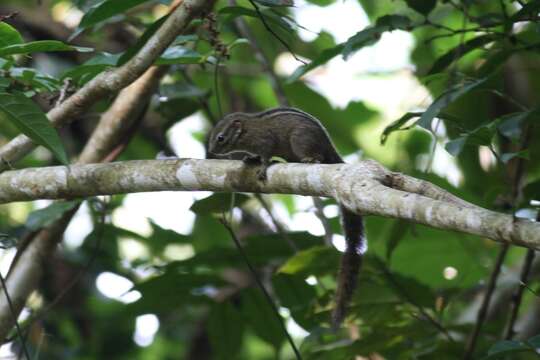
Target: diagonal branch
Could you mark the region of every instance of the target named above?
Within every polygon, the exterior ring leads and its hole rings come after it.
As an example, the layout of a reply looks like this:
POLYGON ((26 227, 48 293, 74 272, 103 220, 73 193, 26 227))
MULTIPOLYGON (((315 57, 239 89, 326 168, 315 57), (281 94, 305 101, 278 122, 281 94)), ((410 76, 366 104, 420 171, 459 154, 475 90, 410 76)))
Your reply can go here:
POLYGON ((75 198, 91 196, 167 190, 280 193, 332 197, 355 213, 405 219, 437 228, 457 231, 481 236, 505 243, 540 249, 540 224, 524 219, 515 219, 510 215, 495 212, 464 203, 457 203, 456 198, 432 184, 424 182, 423 191, 413 188, 409 191, 397 190, 386 185, 397 175, 373 160, 362 161, 356 164, 277 164, 270 166, 266 183, 258 182, 256 174, 257 167, 244 166, 242 161, 179 159, 175 160, 145 160, 120 162, 109 164, 98 164, 63 166, 6 171, 0 175, 0 203, 41 199, 75 198))
MULTIPOLYGON (((128 87, 121 91, 111 106, 102 116, 99 123, 85 147, 78 161, 81 164, 92 162, 101 161, 109 157, 110 153, 118 154, 115 148, 122 146, 130 139, 131 130, 144 113, 145 105, 156 89, 162 76, 166 73, 167 67, 152 67, 136 81, 128 87)), ((55 249, 71 219, 78 209, 78 205, 51 225, 32 234, 21 244, 11 265, 7 281, 8 292, 13 300, 13 311, 17 316, 24 306, 28 297, 37 287, 51 254, 55 249)), ((6 303, 4 294, 0 293, 0 340, 4 339, 13 325, 13 315, 10 308, 6 303)))
MULTIPOLYGON (((110 71, 102 72, 58 106, 49 111, 47 115, 52 124, 56 127, 65 125, 72 121, 77 114, 108 94, 118 91, 131 83, 144 73, 170 44, 188 25, 191 19, 199 13, 204 7, 211 4, 212 0, 185 0, 169 17, 133 58, 123 65, 110 71)), ((0 149, 0 171, 6 169, 7 164, 12 164, 28 154, 36 145, 26 135, 19 135, 0 149)))

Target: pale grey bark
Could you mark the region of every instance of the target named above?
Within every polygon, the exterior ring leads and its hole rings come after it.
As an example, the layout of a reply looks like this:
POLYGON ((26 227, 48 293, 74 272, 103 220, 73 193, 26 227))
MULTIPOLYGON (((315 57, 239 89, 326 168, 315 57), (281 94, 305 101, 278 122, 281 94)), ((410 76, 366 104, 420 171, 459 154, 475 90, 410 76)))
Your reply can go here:
POLYGON ((263 183, 257 180, 256 167, 246 166, 241 161, 178 159, 174 160, 149 160, 120 162, 108 164, 75 165, 69 167, 62 166, 8 171, 0 174, 0 203, 41 199, 79 198, 88 196, 171 190, 185 191, 202 190, 210 191, 280 193, 332 197, 354 212, 404 219, 438 228, 458 231, 483 236, 494 240, 536 249, 540 248, 540 224, 524 219, 515 220, 512 216, 491 211, 470 204, 428 182, 389 171, 375 161, 369 160, 354 164, 275 164, 269 168, 267 181, 263 183))

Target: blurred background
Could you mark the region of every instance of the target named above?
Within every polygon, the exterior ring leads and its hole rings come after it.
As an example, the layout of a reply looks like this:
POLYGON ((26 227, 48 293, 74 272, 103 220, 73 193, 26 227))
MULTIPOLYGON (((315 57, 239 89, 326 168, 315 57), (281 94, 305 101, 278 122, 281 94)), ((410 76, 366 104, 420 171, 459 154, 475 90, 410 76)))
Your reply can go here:
MULTIPOLYGON (((494 267, 501 270, 475 353, 481 358, 504 338, 510 321, 515 342, 504 343, 512 350, 523 350, 524 339, 536 339, 526 352, 511 358, 536 358, 540 332, 539 263, 532 260, 520 303, 515 301, 527 249, 514 247, 501 256, 501 245, 490 240, 379 217, 366 217, 369 251, 344 329, 334 334, 328 330, 340 251, 344 249, 336 202, 324 198, 322 212, 315 208, 311 198, 291 195, 232 195, 206 192, 160 192, 95 198, 84 202, 68 226, 39 290, 33 294, 20 318, 29 351, 41 359, 294 359, 282 330, 220 220, 228 210, 232 225, 279 309, 288 330, 306 359, 349 359, 358 356, 373 359, 453 359, 462 357, 494 267), (517 320, 509 321, 512 307, 517 307, 517 320)), ((205 135, 222 115, 234 111, 259 111, 286 103, 310 113, 322 121, 347 163, 373 158, 393 170, 430 181, 479 206, 532 219, 537 217, 540 194, 539 130, 537 114, 540 87, 538 14, 540 1, 296 0, 293 6, 285 0, 218 1, 209 17, 195 20, 157 62, 168 67, 155 94, 149 99, 118 160, 155 159, 159 153, 184 158, 205 158, 205 135)), ((1 86, 21 89, 46 111, 53 106, 68 77, 72 92, 106 69, 117 66, 124 55, 137 49, 169 10, 169 1, 40 0, 2 1, 0 16, 9 16, 4 21, 19 32, 25 41, 58 40, 94 49, 90 52, 40 52, 14 57, 0 57, 1 86)), ((1 271, 5 276, 16 251, 14 244, 38 224, 48 225, 59 217, 50 211, 51 201, 0 205, 0 231, 5 248, 1 253, 1 271)), ((115 100, 113 95, 97 103, 59 133, 71 158, 77 158, 100 118, 115 100)), ((14 167, 48 166, 58 163, 46 149, 40 147, 14 167)), ((0 116, 0 146, 19 133, 16 127, 0 116)), ((21 341, 14 335, 0 350, 3 357, 21 355, 21 341)))

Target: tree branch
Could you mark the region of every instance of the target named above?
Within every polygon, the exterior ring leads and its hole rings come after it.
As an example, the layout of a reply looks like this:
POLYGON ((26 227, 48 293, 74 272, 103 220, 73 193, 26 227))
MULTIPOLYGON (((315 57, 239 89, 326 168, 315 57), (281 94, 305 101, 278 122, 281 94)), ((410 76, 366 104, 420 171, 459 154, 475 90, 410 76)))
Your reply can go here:
MULTIPOLYGON (((133 58, 123 65, 110 71, 102 72, 58 106, 49 111, 47 115, 52 124, 56 127, 60 127, 72 121, 76 115, 104 96, 117 91, 123 88, 135 80, 144 73, 178 35, 186 28, 190 21, 206 5, 211 4, 212 0, 185 0, 169 17, 133 58)), ((12 164, 26 155, 36 146, 31 139, 24 135, 19 135, 0 149, 0 171, 6 169, 7 164, 12 164)))
POLYGON ((171 160, 145 160, 100 164, 47 167, 8 171, 0 174, 0 203, 41 199, 77 198, 91 196, 167 190, 280 193, 332 197, 355 213, 405 219, 438 228, 478 235, 509 244, 518 245, 536 249, 540 248, 540 224, 526 219, 515 219, 511 216, 480 208, 465 202, 432 184, 421 180, 421 187, 408 186, 419 181, 405 175, 390 172, 374 160, 362 161, 356 164, 276 164, 271 166, 268 172, 268 179, 264 184, 257 180, 256 166, 244 166, 242 161, 217 160, 175 159, 171 160))
MULTIPOLYGON (((81 164, 102 161, 120 144, 124 144, 129 140, 131 129, 136 121, 141 118, 147 102, 156 89, 162 76, 166 73, 167 67, 152 67, 136 81, 128 87, 121 91, 109 109, 102 115, 99 123, 83 150, 78 162, 81 164)), ((13 300, 13 306, 16 316, 22 310, 28 297, 37 287, 45 266, 51 254, 55 249, 71 219, 78 209, 78 206, 72 210, 66 213, 57 221, 51 225, 32 234, 19 248, 16 256, 11 265, 7 281, 7 289, 13 300)), ((12 315, 4 296, 0 292, 0 340, 4 340, 13 325, 12 315)))

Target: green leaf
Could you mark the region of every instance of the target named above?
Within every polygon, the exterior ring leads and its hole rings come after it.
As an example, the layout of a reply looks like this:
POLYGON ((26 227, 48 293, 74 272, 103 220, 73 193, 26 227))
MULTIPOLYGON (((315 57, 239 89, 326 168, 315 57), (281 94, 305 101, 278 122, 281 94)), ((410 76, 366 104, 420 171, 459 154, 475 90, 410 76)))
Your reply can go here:
POLYGON ((526 343, 536 349, 540 348, 540 334, 535 336, 534 336, 530 338, 526 341, 526 343))
POLYGON ((335 0, 308 0, 308 2, 322 7, 325 6, 327 6, 335 2, 335 0))
POLYGON ((155 63, 159 65, 184 64, 197 64, 201 63, 205 61, 205 57, 193 50, 180 45, 171 46, 165 50, 165 51, 161 56, 155 63))
POLYGON ((437 0, 405 0, 408 6, 413 9, 422 14, 423 15, 427 16, 434 8, 436 6, 437 0))
POLYGON ((411 277, 404 276, 396 273, 392 273, 386 277, 387 286, 394 292, 396 296, 400 297, 403 301, 408 302, 411 298, 420 306, 430 308, 434 308, 436 301, 436 296, 434 292, 430 287, 423 284, 411 277))
POLYGON ((492 359, 496 359, 505 357, 511 354, 515 354, 525 352, 535 352, 534 348, 533 348, 525 343, 520 341, 507 340, 503 340, 496 343, 490 348, 488 352, 488 356, 484 357, 483 360, 492 359))
POLYGON ((460 154, 466 144, 467 140, 466 137, 460 137, 458 138, 450 141, 445 144, 445 148, 449 154, 453 155, 451 156, 456 156, 460 154))
POLYGON ((18 31, 10 25, 5 22, 0 22, 0 48, 12 45, 23 43, 24 41, 22 37, 18 31))
POLYGON ((277 317, 271 304, 267 300, 260 288, 250 288, 242 292, 242 313, 253 329, 256 335, 273 346, 277 351, 285 339, 285 335, 279 319, 277 317))
MULTIPOLYGON (((538 109, 533 110, 509 114, 495 120, 488 124, 482 125, 471 131, 464 133, 459 137, 450 141, 445 145, 446 149, 451 155, 456 156, 462 151, 465 145, 483 145, 487 146, 491 145, 493 137, 497 130, 503 135, 515 141, 519 140, 524 122, 534 118, 538 113, 538 109)), ((527 159, 529 155, 527 151, 522 151, 518 152, 502 154, 501 159, 504 163, 515 157, 519 157, 527 159)))
POLYGON ((152 228, 152 235, 148 237, 143 237, 142 239, 147 246, 151 249, 153 254, 160 255, 165 249, 168 245, 173 244, 191 244, 193 240, 190 236, 180 234, 172 230, 163 228, 158 225, 152 221, 149 222, 152 228))
POLYGON ((170 97, 172 98, 161 99, 156 109, 158 113, 168 120, 173 121, 178 121, 185 118, 190 115, 196 112, 201 106, 201 104, 193 99, 181 97, 170 97))
MULTIPOLYGON (((197 214, 204 214, 221 213, 229 211, 231 204, 231 193, 216 193, 201 200, 196 201, 191 207, 190 210, 197 214)), ((251 198, 247 195, 241 194, 234 194, 234 206, 236 207, 240 206, 251 198)))
POLYGON ((345 60, 346 60, 353 54, 357 51, 366 46, 374 44, 375 42, 379 40, 382 33, 388 30, 386 26, 382 28, 374 27, 370 27, 363 30, 359 32, 347 40, 343 49, 342 53, 345 60))
POLYGON ((506 164, 506 163, 515 158, 520 158, 528 160, 530 159, 529 151, 527 150, 522 150, 522 151, 510 153, 503 153, 500 157, 502 162, 506 164))
POLYGON ((99 53, 87 61, 83 64, 69 69, 62 75, 62 79, 71 78, 74 82, 80 86, 84 85, 86 83, 99 74, 108 68, 116 66, 121 54, 99 53))
POLYGON ((520 112, 507 115, 501 118, 498 127, 499 132, 506 137, 512 140, 516 141, 520 139, 522 132, 522 128, 525 121, 529 120, 532 116, 538 114, 538 110, 536 109, 530 111, 520 112))
POLYGON ((244 38, 239 38, 227 45, 228 50, 230 51, 240 45, 249 45, 249 40, 244 38))
POLYGON ((298 253, 287 261, 279 270, 279 272, 287 274, 298 274, 306 277, 312 275, 324 274, 326 273, 333 272, 337 269, 337 265, 339 261, 339 252, 332 247, 322 246, 316 246, 306 250, 298 252, 298 253))
POLYGON ((19 93, 12 93, 0 92, 0 118, 6 119, 10 121, 22 132, 36 143, 44 146, 50 150, 60 162, 66 165, 69 163, 68 158, 59 136, 56 130, 48 120, 46 115, 34 102, 23 95, 19 93))
POLYGON ((197 304, 201 304, 211 301, 205 294, 204 288, 222 286, 224 283, 220 277, 212 275, 202 274, 182 274, 175 271, 168 271, 163 274, 144 281, 134 286, 132 290, 138 290, 142 295, 141 299, 128 305, 129 311, 136 314, 147 313, 161 313, 184 307, 186 303, 197 304))
POLYGON ((477 88, 486 82, 488 78, 483 78, 478 80, 470 81, 470 80, 456 86, 445 92, 436 99, 427 109, 422 115, 418 121, 418 125, 428 130, 431 130, 431 123, 434 118, 437 117, 442 110, 457 99, 471 91, 477 88))
POLYGON ((379 40, 383 32, 399 29, 408 29, 411 25, 411 21, 408 17, 400 15, 386 15, 377 19, 375 25, 367 28, 359 32, 347 40, 344 45, 343 52, 342 50, 343 58, 346 60, 354 53, 364 47, 372 44, 379 40))
POLYGON ((396 120, 386 127, 381 135, 380 143, 384 145, 388 138, 388 137, 392 132, 410 129, 416 122, 404 128, 402 126, 406 124, 410 120, 414 118, 418 118, 423 114, 421 113, 414 112, 410 112, 405 114, 400 118, 396 120))
POLYGON ((64 43, 60 41, 52 40, 43 40, 39 41, 35 41, 22 44, 15 44, 0 48, 0 56, 4 56, 18 54, 28 54, 38 52, 50 52, 67 51, 90 52, 94 50, 92 48, 84 47, 72 46, 64 43))
POLYGON ((98 4, 90 9, 82 18, 78 28, 78 32, 85 29, 98 23, 106 20, 116 15, 123 14, 128 10, 149 0, 107 0, 98 4))
POLYGON ((32 212, 29 215, 26 222, 26 226, 29 230, 34 231, 44 227, 48 225, 61 218, 63 214, 79 205, 82 201, 63 201, 61 202, 55 202, 46 207, 32 212))
POLYGON ((105 70, 111 67, 111 65, 99 64, 95 65, 83 65, 77 66, 67 70, 63 75, 62 78, 69 78, 73 80, 73 82, 79 86, 81 86, 88 82, 96 76, 105 70))
POLYGON ((236 358, 241 348, 244 331, 244 321, 241 314, 230 302, 218 303, 214 304, 211 309, 208 318, 208 322, 207 326, 209 338, 214 355, 219 359, 227 359, 236 358))
MULTIPOLYGON (((386 127, 381 135, 381 144, 384 145, 387 140, 389 135, 393 132, 398 131, 408 130, 418 124, 418 120, 413 122, 409 125, 406 125, 411 119, 416 118, 420 118, 423 113, 419 112, 410 112, 405 114, 400 118, 396 120, 386 127)), ((439 118, 459 123, 459 119, 451 114, 441 112, 438 116, 439 118)))
POLYGON ((386 237, 387 239, 386 258, 388 262, 391 259, 392 255, 395 250, 399 245, 410 228, 411 228, 412 224, 406 221, 402 220, 395 220, 389 228, 389 233, 386 237))
POLYGON ((345 44, 339 44, 334 47, 323 50, 319 56, 308 64, 303 65, 299 66, 287 80, 287 84, 295 81, 313 69, 326 63, 333 58, 342 52, 345 44))
POLYGON ((51 92, 59 90, 62 84, 59 80, 54 77, 49 76, 35 69, 23 67, 12 67, 9 71, 10 79, 4 78, 7 82, 8 87, 12 80, 15 79, 27 85, 38 92, 43 91, 51 92))
POLYGON ((272 279, 273 289, 278 296, 281 304, 293 311, 305 308, 316 299, 316 292, 314 287, 306 283, 304 277, 282 273, 277 273, 272 279))
POLYGON ((406 16, 402 15, 384 15, 376 20, 375 25, 382 28, 382 27, 387 26, 389 31, 399 29, 404 30, 408 30, 412 25, 411 19, 406 16))
POLYGON ((464 288, 471 286, 488 274, 488 268, 482 264, 493 261, 492 257, 496 248, 487 246, 476 237, 435 229, 420 225, 415 225, 413 231, 406 232, 398 247, 393 251, 390 268, 393 273, 412 278, 421 283, 437 289, 464 288), (445 278, 445 270, 450 267, 457 270, 456 276, 452 278, 445 278), (436 256, 414 256, 420 252, 428 254, 436 254, 436 256), (472 256, 463 256, 464 250, 472 256), (416 258, 412 263, 410 258, 416 258))
POLYGON ((452 63, 458 60, 465 55, 473 50, 488 44, 494 41, 500 37, 499 35, 495 34, 489 34, 474 38, 449 50, 443 55, 436 60, 432 67, 428 72, 428 75, 439 73, 443 71, 452 63))
MULTIPOLYGON (((197 269, 211 269, 217 272, 224 268, 236 267, 244 265, 238 253, 237 249, 220 244, 206 247, 202 250, 197 251, 194 256, 186 260, 170 262, 166 267, 172 269, 177 269, 183 271, 197 271, 197 269)), ((285 259, 292 255, 293 251, 280 234, 268 234, 249 237, 244 239, 245 244, 244 249, 247 256, 255 266, 264 266, 270 263, 281 263, 285 259)), ((321 239, 313 236, 306 232, 300 232, 296 233, 288 233, 287 237, 296 244, 298 248, 305 249, 320 243, 321 239)), ((197 236, 192 236, 198 240, 193 244, 196 245, 201 240, 207 240, 197 236)), ((227 241, 226 245, 231 245, 226 233, 222 237, 227 241)), ((216 236, 215 230, 211 235, 216 236)), ((198 216, 198 218, 206 218, 203 216, 198 216)), ((218 230, 224 229, 222 225, 218 230)))
POLYGON ((293 7, 294 5, 294 1, 292 0, 253 0, 256 2, 262 5, 270 7, 293 7))

